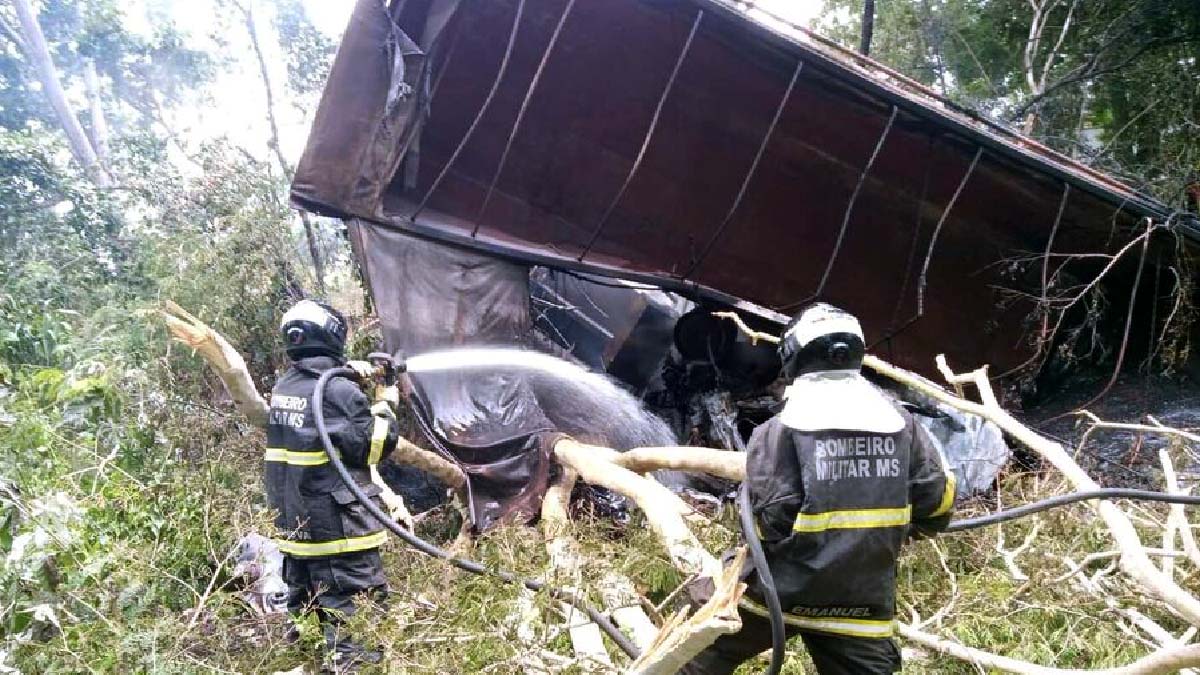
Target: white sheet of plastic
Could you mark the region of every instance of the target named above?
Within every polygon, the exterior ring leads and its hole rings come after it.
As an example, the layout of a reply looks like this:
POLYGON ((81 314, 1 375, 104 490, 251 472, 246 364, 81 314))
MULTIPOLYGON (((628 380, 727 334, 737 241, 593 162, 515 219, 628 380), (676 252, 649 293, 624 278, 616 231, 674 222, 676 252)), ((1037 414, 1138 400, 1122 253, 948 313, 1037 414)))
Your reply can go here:
POLYGON ((999 472, 1011 459, 1011 453, 998 426, 977 416, 964 413, 948 406, 937 404, 940 417, 930 417, 920 414, 914 415, 939 445, 943 455, 957 477, 957 498, 962 499, 971 495, 989 490, 999 472))

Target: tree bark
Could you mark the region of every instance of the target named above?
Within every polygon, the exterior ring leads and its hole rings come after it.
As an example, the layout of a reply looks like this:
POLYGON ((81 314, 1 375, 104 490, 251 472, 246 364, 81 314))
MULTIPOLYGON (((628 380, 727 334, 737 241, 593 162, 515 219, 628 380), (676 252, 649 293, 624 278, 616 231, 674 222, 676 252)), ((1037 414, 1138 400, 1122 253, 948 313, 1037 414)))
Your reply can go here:
POLYGON ((704 548, 683 520, 682 513, 686 507, 681 505, 678 497, 663 485, 617 465, 610 459, 618 453, 610 449, 582 444, 572 439, 562 439, 555 444, 553 452, 559 463, 576 471, 581 480, 607 488, 631 499, 645 513, 647 522, 657 535, 677 569, 689 574, 695 573, 715 579, 721 569, 720 562, 704 548))
POLYGON ((704 473, 739 482, 745 479, 745 453, 733 451, 698 447, 648 447, 632 449, 618 454, 613 460, 614 464, 641 474, 659 470, 676 470, 694 473, 704 473))
POLYGON ((268 421, 268 405, 257 389, 242 357, 225 338, 206 324, 171 301, 166 301, 163 316, 169 331, 174 339, 197 351, 209 364, 221 380, 237 409, 254 425, 265 428, 268 421))
POLYGON ((34 65, 39 82, 65 133, 74 158, 98 186, 103 188, 111 186, 111 179, 99 161, 97 155, 77 117, 67 101, 58 72, 53 62, 36 14, 29 0, 13 0, 27 50, 26 55, 34 65))
POLYGON ((108 140, 109 134, 103 110, 99 84, 95 64, 92 59, 87 59, 84 68, 84 79, 89 101, 89 106, 91 129, 91 139, 99 164, 105 171, 109 171, 109 145, 108 140))
POLYGON ((875 0, 865 0, 862 17, 860 43, 859 52, 865 56, 869 56, 873 37, 875 14, 875 0))
POLYGON ((738 603, 746 587, 740 580, 740 574, 747 551, 743 546, 734 558, 713 581, 715 589, 710 600, 688 617, 685 609, 668 618, 654 642, 630 668, 630 672, 642 675, 667 675, 676 673, 693 658, 723 635, 737 632, 741 627, 738 603))

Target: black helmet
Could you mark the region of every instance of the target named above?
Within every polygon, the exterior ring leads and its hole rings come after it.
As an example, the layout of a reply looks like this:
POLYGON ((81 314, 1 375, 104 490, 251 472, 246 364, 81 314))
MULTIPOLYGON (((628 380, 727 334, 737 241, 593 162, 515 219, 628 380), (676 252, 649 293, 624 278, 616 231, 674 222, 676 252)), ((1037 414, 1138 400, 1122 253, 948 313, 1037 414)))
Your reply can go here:
POLYGON ((320 355, 343 358, 347 332, 347 322, 342 314, 328 305, 310 300, 302 300, 285 313, 281 322, 281 331, 286 347, 286 353, 293 360, 320 355))
POLYGON ((787 325, 779 350, 783 366, 783 375, 791 379, 806 373, 842 370, 858 371, 861 367, 865 351, 865 344, 860 324, 854 316, 840 309, 824 303, 816 303, 804 309, 787 325))

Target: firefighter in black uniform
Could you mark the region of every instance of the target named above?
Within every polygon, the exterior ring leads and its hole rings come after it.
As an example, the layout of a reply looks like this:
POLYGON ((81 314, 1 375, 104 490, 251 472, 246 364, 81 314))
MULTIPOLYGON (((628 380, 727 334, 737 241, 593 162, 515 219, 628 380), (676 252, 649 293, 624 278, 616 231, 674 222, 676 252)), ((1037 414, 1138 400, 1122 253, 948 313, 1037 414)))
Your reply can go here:
MULTIPOLYGON (((930 536, 947 526, 954 503, 955 482, 932 438, 917 422, 860 374, 865 349, 861 326, 853 316, 823 303, 803 310, 786 328, 780 348, 785 377, 795 378, 786 391, 783 410, 754 431, 748 447, 747 478, 757 528, 784 612, 789 636, 800 635, 820 675, 872 675, 899 672, 902 660, 893 639, 896 562, 902 543, 910 536, 930 536)), ((723 636, 682 669, 690 675, 724 675, 771 646, 770 626, 755 575, 749 570, 747 594, 741 605, 742 631, 723 636)))
MULTIPOLYGON (((325 305, 305 299, 284 314, 281 328, 292 367, 280 378, 271 395, 265 464, 266 489, 269 506, 276 511, 277 544, 284 554, 284 578, 289 588, 288 609, 294 616, 315 609, 321 623, 334 672, 350 671, 359 663, 377 663, 383 655, 363 648, 344 634, 343 622, 354 613, 356 596, 380 603, 386 600, 387 588, 378 547, 387 539, 382 525, 358 502, 327 461, 311 410, 316 381, 325 370, 347 364, 344 355, 347 325, 342 314, 325 305)), ((359 486, 379 504, 380 487, 372 483, 370 469, 395 449, 399 431, 391 408, 399 400, 394 388, 372 407, 356 382, 346 378, 332 378, 324 395, 324 413, 330 438, 359 486)), ((350 363, 366 376, 366 366, 350 363)))

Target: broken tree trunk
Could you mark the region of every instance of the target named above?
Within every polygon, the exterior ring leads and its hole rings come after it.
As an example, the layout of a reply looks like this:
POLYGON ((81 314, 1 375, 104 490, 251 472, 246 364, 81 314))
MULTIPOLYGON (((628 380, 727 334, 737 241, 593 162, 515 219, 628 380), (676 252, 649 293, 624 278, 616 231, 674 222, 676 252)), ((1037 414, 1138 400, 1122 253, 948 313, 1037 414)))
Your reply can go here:
POLYGON ((739 581, 747 549, 742 548, 728 566, 713 580, 715 588, 712 598, 688 618, 686 610, 681 610, 667 620, 655 641, 630 668, 631 672, 649 675, 667 675, 676 673, 687 663, 722 635, 736 632, 742 628, 738 612, 738 603, 746 587, 739 581))
POLYGON ((173 338, 199 353, 219 377, 238 410, 255 426, 263 427, 267 425, 268 405, 256 388, 244 360, 226 339, 206 324, 169 300, 164 303, 163 318, 173 338))

